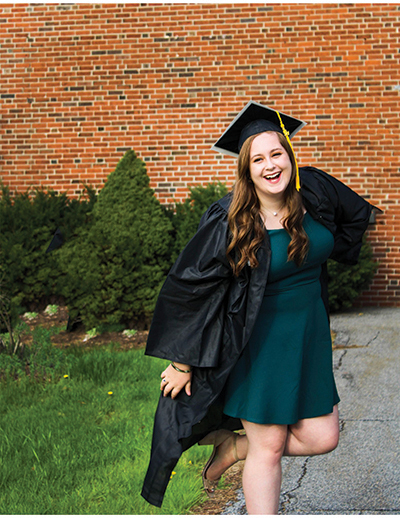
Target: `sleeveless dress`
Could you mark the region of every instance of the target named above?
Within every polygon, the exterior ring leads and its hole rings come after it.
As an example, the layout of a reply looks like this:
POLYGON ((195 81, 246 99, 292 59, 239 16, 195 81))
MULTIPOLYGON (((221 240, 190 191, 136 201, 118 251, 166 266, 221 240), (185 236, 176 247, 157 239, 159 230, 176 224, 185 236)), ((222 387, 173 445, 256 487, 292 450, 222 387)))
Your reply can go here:
POLYGON ((293 261, 287 261, 287 249, 291 236, 283 229, 268 230, 271 247, 271 262, 264 298, 250 340, 229 376, 224 391, 224 414, 259 424, 293 424, 301 419, 315 417, 330 413, 339 400, 333 375, 332 358, 332 346, 329 322, 321 295, 320 274, 322 265, 330 255, 334 244, 333 235, 321 224, 315 221, 307 212, 302 223, 309 238, 309 251, 305 262, 298 268, 293 261))

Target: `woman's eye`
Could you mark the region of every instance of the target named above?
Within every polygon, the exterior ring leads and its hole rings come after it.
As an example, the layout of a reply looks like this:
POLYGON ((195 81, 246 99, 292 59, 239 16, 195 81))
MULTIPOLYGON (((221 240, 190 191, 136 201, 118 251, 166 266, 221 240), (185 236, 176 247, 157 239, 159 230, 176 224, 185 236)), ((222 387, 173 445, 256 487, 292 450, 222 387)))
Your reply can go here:
POLYGON ((281 154, 279 151, 278 153, 274 153, 272 156, 275 158, 281 156, 281 154))

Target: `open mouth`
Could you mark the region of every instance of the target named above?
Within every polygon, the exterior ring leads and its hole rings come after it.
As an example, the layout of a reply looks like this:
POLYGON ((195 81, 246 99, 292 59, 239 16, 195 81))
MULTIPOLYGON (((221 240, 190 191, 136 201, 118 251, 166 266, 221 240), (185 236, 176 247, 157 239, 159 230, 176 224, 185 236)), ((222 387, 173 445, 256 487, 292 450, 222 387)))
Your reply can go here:
POLYGON ((281 174, 281 171, 278 172, 271 175, 265 176, 264 175, 264 179, 268 180, 269 181, 278 180, 281 174))

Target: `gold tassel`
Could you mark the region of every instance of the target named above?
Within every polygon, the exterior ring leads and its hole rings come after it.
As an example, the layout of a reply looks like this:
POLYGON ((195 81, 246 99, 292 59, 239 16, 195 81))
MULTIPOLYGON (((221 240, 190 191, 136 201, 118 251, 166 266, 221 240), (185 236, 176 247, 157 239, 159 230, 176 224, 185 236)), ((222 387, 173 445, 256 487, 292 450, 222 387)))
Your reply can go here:
POLYGON ((300 185, 299 170, 295 153, 289 137, 289 133, 286 129, 281 118, 280 114, 277 110, 276 112, 278 116, 283 133, 285 136, 289 144, 294 156, 296 171, 296 188, 298 192, 300 189, 300 185))

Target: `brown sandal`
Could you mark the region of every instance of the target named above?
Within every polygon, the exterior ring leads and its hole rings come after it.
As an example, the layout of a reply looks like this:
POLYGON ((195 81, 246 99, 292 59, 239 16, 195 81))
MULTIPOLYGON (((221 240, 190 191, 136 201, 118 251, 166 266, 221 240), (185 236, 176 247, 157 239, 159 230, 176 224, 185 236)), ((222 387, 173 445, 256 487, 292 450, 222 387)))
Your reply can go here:
POLYGON ((216 430, 218 431, 212 432, 199 442, 200 445, 214 444, 213 450, 210 457, 207 462, 202 472, 203 487, 206 493, 209 497, 214 497, 216 489, 221 478, 220 476, 217 480, 210 480, 206 478, 206 473, 208 469, 212 463, 216 455, 217 447, 229 437, 233 435, 234 436, 233 447, 233 451, 235 462, 239 461, 237 453, 237 434, 233 432, 226 430, 216 430))

